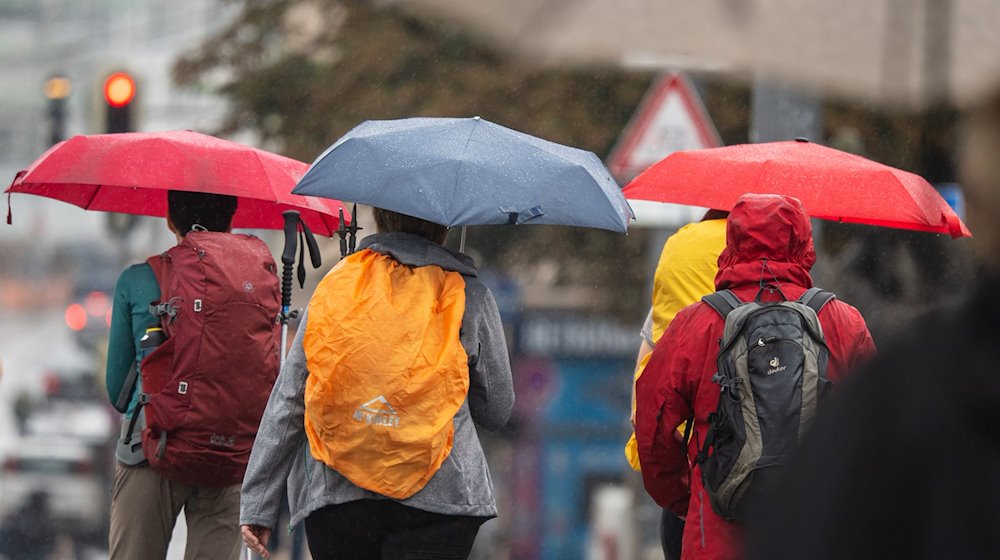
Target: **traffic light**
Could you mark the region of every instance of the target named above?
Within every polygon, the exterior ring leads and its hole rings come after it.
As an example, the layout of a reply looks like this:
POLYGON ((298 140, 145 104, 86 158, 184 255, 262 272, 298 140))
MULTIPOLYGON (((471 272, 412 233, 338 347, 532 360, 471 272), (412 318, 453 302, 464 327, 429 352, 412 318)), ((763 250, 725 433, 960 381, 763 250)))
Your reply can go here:
POLYGON ((70 79, 61 75, 54 75, 46 80, 43 87, 43 92, 48 102, 48 113, 50 125, 50 144, 54 145, 63 140, 65 133, 65 102, 72 89, 70 79))
POLYGON ((105 132, 110 133, 119 133, 128 132, 132 130, 131 113, 131 106, 136 94, 136 86, 134 78, 126 72, 114 72, 106 78, 103 91, 106 104, 106 125, 105 132))

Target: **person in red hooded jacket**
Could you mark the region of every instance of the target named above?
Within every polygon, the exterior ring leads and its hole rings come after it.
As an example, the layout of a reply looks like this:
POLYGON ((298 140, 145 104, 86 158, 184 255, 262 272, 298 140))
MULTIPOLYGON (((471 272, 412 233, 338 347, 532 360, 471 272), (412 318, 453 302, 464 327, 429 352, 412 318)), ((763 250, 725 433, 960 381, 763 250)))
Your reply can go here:
MULTIPOLYGON (((682 559, 736 559, 742 555, 742 526, 722 520, 713 510, 702 484, 700 468, 693 462, 708 430, 707 416, 718 408, 719 386, 711 382, 725 321, 710 305, 699 301, 682 310, 663 335, 636 386, 637 415, 635 428, 645 489, 661 507, 668 508, 686 520, 682 550, 682 559), (686 448, 675 429, 682 421, 694 417, 693 435, 686 448)), ((809 272, 816 259, 809 219, 798 199, 781 195, 746 194, 734 204, 727 226, 727 245, 720 256, 715 288, 732 290, 743 302, 754 299, 764 281, 780 290, 763 290, 761 301, 795 300, 814 284, 809 272)), ((874 356, 875 345, 860 311, 836 298, 823 307, 818 315, 830 353, 827 376, 835 384, 860 364, 874 356)))

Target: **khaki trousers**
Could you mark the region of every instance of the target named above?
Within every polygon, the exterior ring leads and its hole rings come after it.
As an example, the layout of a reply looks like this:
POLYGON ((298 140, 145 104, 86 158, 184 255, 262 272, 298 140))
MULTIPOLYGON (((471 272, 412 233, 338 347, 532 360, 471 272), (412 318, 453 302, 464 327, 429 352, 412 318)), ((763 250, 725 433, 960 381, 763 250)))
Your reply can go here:
POLYGON ((184 509, 187 528, 187 539, 184 560, 236 560, 240 557, 242 541, 239 526, 240 485, 218 488, 189 486, 170 481, 156 474, 146 463, 130 466, 117 463, 115 470, 111 510, 111 524, 109 540, 111 560, 161 560, 165 558, 178 514, 184 509))

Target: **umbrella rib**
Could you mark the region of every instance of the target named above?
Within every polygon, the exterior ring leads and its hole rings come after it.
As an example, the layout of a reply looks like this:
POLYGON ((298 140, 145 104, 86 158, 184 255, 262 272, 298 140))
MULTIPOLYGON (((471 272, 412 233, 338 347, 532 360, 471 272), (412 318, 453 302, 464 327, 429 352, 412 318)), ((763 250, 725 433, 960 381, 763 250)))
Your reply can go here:
POLYGON ((91 207, 97 196, 99 191, 103 185, 95 185, 91 195, 85 206, 82 207, 86 210, 89 210, 91 207))
MULTIPOLYGON (((472 136, 478 129, 474 127, 467 139, 462 151, 458 166, 455 173, 452 195, 451 201, 453 205, 455 200, 456 200, 459 189, 460 173, 467 160, 466 157, 472 140, 472 136)), ((447 221, 450 223, 454 221, 454 215, 449 215, 447 221)), ((481 123, 481 120, 477 119, 473 123, 481 123)))
POLYGON ((279 202, 278 197, 278 193, 273 192, 275 189, 273 184, 272 184, 268 175, 266 166, 261 158, 261 154, 256 150, 251 150, 260 168, 264 178, 267 180, 267 183, 270 190, 275 199, 275 202, 279 202))

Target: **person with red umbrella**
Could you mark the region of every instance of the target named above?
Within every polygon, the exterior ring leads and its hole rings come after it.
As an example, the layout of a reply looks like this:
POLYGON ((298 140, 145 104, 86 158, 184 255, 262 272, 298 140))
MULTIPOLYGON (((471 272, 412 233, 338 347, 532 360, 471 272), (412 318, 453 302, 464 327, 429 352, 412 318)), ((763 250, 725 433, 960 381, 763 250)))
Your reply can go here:
MULTIPOLYGON (((719 408, 720 388, 712 381, 725 321, 705 300, 683 308, 660 338, 649 362, 637 382, 635 430, 645 489, 661 507, 668 508, 686 520, 682 550, 683 559, 716 559, 739 558, 742 551, 742 526, 724 519, 712 509, 703 483, 701 466, 695 461, 708 434, 709 416, 719 408), (693 417, 690 442, 684 444, 675 434, 678 425, 693 417)), ((719 258, 719 271, 715 279, 716 289, 730 291, 742 301, 774 301, 799 299, 813 284, 809 271, 815 261, 810 220, 799 201, 789 196, 748 194, 738 198, 727 221, 727 244, 719 258)), ((833 298, 817 314, 830 353, 826 377, 835 383, 873 355, 876 349, 861 313, 848 304, 833 298)))
MULTIPOLYGON (((110 336, 107 376, 108 392, 116 408, 126 415, 119 444, 110 542, 112 558, 163 558, 177 514, 183 506, 189 526, 187 558, 226 558, 239 553, 237 520, 240 483, 262 410, 277 373, 289 318, 296 234, 305 239, 314 268, 321 264, 311 232, 329 236, 354 231, 343 222, 350 219, 340 202, 290 194, 309 166, 305 163, 255 148, 189 130, 76 136, 53 147, 17 174, 8 189, 8 224, 12 223, 11 194, 22 193, 64 201, 91 210, 167 218, 168 227, 179 237, 177 246, 121 273, 116 290, 110 336), (267 246, 256 237, 228 233, 233 228, 284 229, 286 237, 280 295, 276 266, 267 246)), ((302 284, 306 267, 299 263, 299 280, 302 284)))
POLYGON ((748 560, 816 559, 877 559, 1000 558, 1000 541, 996 537, 996 521, 1000 516, 1000 376, 996 375, 1000 356, 1000 299, 1000 159, 1000 82, 990 97, 968 111, 961 132, 960 168, 979 271, 973 288, 948 304, 919 317, 839 392, 836 399, 814 427, 815 436, 803 446, 780 492, 767 502, 768 519, 750 524, 747 543, 748 560))
POLYGON ((238 202, 235 196, 169 190, 167 225, 178 238, 178 245, 124 271, 116 284, 108 345, 106 377, 107 391, 116 409, 125 414, 117 447, 109 542, 111 559, 165 559, 177 516, 183 508, 187 525, 186 558, 237 560, 241 552, 238 521, 241 481, 266 401, 278 373, 280 293, 275 264, 265 243, 254 236, 230 233, 238 202))

